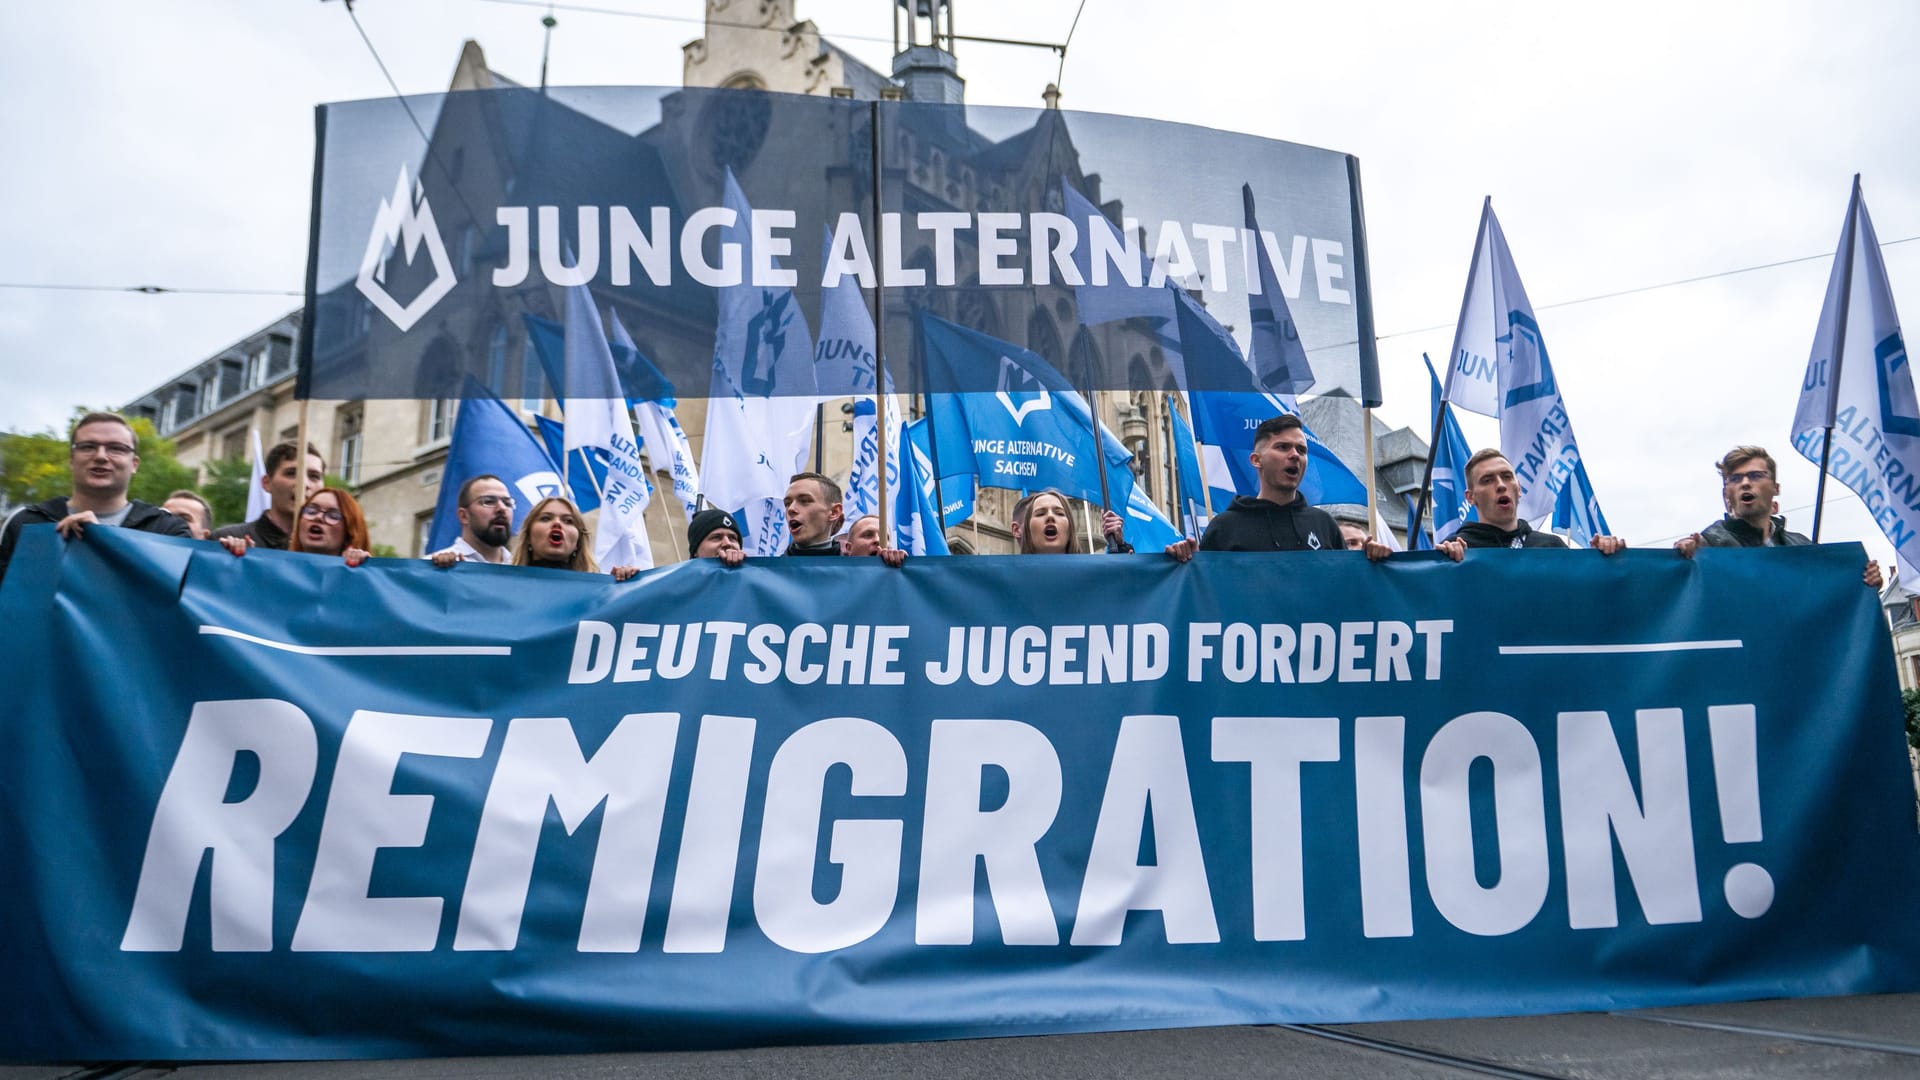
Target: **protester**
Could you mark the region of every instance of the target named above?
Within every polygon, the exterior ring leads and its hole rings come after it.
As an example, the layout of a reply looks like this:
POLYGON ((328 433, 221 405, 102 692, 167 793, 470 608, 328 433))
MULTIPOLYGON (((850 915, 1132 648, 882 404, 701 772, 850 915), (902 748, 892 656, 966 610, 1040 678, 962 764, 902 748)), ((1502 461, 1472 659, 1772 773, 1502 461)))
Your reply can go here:
POLYGON ((690 558, 718 558, 725 567, 739 567, 747 556, 742 548, 740 531, 732 515, 722 510, 710 508, 696 513, 689 521, 687 537, 690 558))
POLYGON ((1026 493, 1016 500, 1009 513, 1007 524, 1010 536, 1016 552, 1020 551, 1022 539, 1022 527, 1021 522, 1027 505, 1033 497, 1033 493, 1026 493))
MULTIPOLYGON (((1348 547, 1334 519, 1325 511, 1308 505, 1298 489, 1308 466, 1308 447, 1303 423, 1297 415, 1285 414, 1263 421, 1255 431, 1254 446, 1249 458, 1259 477, 1258 495, 1236 497, 1229 506, 1214 516, 1198 544, 1200 550, 1241 551, 1341 551, 1348 547)), ((1190 538, 1167 547, 1168 555, 1185 562, 1196 549, 1190 538)), ((1385 559, 1391 548, 1367 538, 1361 547, 1370 560, 1385 559)))
POLYGON ((66 540, 80 539, 89 525, 114 526, 192 539, 189 523, 160 508, 127 497, 127 489, 139 463, 134 432, 126 420, 117 414, 94 412, 81 417, 70 430, 70 494, 20 508, 0 530, 0 580, 4 577, 23 526, 51 522, 66 540))
MULTIPOLYGON (((1527 522, 1518 518, 1521 491, 1512 466, 1499 449, 1485 448, 1469 457, 1464 471, 1468 498, 1478 512, 1479 520, 1463 524, 1453 537, 1437 545, 1437 549, 1459 563, 1468 548, 1569 548, 1568 542, 1554 533, 1534 531, 1527 522)), ((1607 556, 1627 548, 1624 539, 1612 536, 1595 537, 1592 547, 1607 556)))
POLYGON ((840 544, 835 538, 844 520, 841 487, 830 478, 817 472, 805 472, 793 475, 783 501, 790 535, 790 545, 785 554, 791 556, 838 556, 842 554, 840 544))
MULTIPOLYGON (((550 496, 535 504, 528 512, 519 533, 513 564, 593 573, 599 570, 591 552, 591 538, 589 530, 576 506, 566 497, 550 496)), ((616 581, 626 581, 639 573, 639 566, 615 566, 608 571, 616 581)))
POLYGON ((449 547, 426 556, 438 567, 446 568, 464 560, 504 565, 511 562, 512 521, 515 504, 504 481, 490 473, 467 478, 457 493, 456 513, 461 524, 461 533, 449 547))
MULTIPOLYGON (((370 533, 361 508, 352 495, 341 488, 325 487, 312 493, 297 515, 297 524, 286 550, 308 554, 341 556, 348 567, 357 567, 371 557, 370 533)), ((255 545, 249 536, 228 535, 216 538, 232 555, 243 556, 255 545)))
MULTIPOLYGON (((288 549, 290 534, 295 527, 294 513, 301 503, 302 482, 300 458, 295 442, 288 441, 276 445, 268 452, 261 486, 270 496, 269 506, 259 517, 250 522, 227 526, 213 531, 210 537, 222 540, 231 537, 248 538, 254 545, 280 550, 288 549)), ((324 458, 309 444, 305 457, 304 491, 309 494, 320 489, 324 482, 324 458)))
POLYGON ((209 538, 212 519, 211 508, 199 495, 189 490, 182 489, 172 492, 162 504, 163 509, 186 522, 194 539, 205 540, 209 538))
POLYGON ((1075 528, 1065 495, 1056 489, 1047 489, 1028 496, 1016 518, 1019 554, 1059 554, 1072 552, 1074 546, 1075 528))
MULTIPOLYGON (((1787 530, 1785 518, 1778 515, 1779 486, 1776 460, 1761 446, 1736 446, 1714 465, 1722 478, 1723 518, 1676 542, 1674 548, 1684 557, 1691 558, 1699 547, 1738 547, 1803 546, 1813 543, 1807 536, 1787 530)), ((1869 560, 1863 573, 1863 582, 1876 590, 1884 586, 1884 577, 1876 560, 1869 560)))
POLYGON ((876 515, 865 515, 855 521, 841 539, 843 555, 857 557, 877 556, 889 566, 897 567, 903 565, 906 554, 903 550, 885 547, 880 518, 876 515))
POLYGON ((1346 549, 1358 551, 1363 550, 1369 537, 1367 529, 1362 525, 1349 520, 1338 519, 1338 527, 1346 549))

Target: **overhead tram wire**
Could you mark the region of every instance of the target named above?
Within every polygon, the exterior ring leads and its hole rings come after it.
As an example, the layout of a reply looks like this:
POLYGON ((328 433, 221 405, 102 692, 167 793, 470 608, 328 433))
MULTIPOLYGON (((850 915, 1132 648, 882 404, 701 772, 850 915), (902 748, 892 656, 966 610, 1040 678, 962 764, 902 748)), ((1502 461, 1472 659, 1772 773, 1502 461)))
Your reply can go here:
POLYGON ((146 285, 127 286, 68 283, 0 282, 0 289, 106 292, 120 292, 150 295, 190 294, 199 295, 274 296, 304 297, 304 291, 288 290, 146 285))
MULTIPOLYGON (((552 11, 564 11, 688 24, 770 32, 785 34, 791 28, 742 22, 615 8, 584 4, 557 2, 550 3, 545 0, 476 0, 476 2, 535 8, 552 11)), ((892 39, 871 35, 835 33, 834 39, 890 44, 892 39)))
POLYGON ((1067 51, 1088 0, 1080 0, 1078 5, 1067 36, 1060 46, 1059 51, 1060 56, 1054 84, 1056 91, 1061 91, 1063 87, 1064 64, 1067 58, 1067 51))
MULTIPOLYGON (((1535 305, 1534 311, 1561 308, 1660 290, 1812 261, 1832 259, 1838 252, 1826 252, 1732 269, 1654 284, 1629 288, 1596 295, 1535 305)), ((1456 324, 1446 323, 1377 335, 1377 341, 1453 328, 1456 324)), ((1879 246, 1883 249, 1920 240, 1920 233, 1912 236, 1881 242, 1879 246)), ((1332 348, 1354 345, 1354 340, 1321 347, 1332 348)))
MULTIPOLYGON (((427 155, 440 170, 442 175, 450 178, 452 174, 440 160, 431 138, 422 124, 362 25, 359 22, 354 7, 355 0, 343 0, 343 6, 355 28, 412 125, 420 136, 427 155)), ((477 223, 482 220, 465 198, 459 186, 450 180, 448 186, 467 213, 469 220, 477 223)))

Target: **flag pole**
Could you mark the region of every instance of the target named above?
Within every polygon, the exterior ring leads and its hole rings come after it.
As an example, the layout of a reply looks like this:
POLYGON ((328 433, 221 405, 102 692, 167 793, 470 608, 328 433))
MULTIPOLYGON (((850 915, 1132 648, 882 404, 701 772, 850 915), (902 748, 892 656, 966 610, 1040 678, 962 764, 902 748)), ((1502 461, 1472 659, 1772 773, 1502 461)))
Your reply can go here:
MULTIPOLYGON (((1198 437, 1196 432, 1194 440, 1196 463, 1198 468, 1202 502, 1210 521, 1214 514, 1211 496, 1211 485, 1207 475, 1205 456, 1199 449, 1198 437)), ((1192 428, 1192 418, 1190 414, 1186 418, 1190 431, 1192 428)), ((1190 398, 1188 404, 1191 410, 1190 398)))
MULTIPOLYGON (((1465 285, 1451 353, 1447 360, 1448 374, 1442 386, 1441 410, 1434 418, 1426 464, 1416 509, 1417 518, 1424 521, 1429 504, 1434 440, 1443 428, 1443 422, 1450 404, 1451 385, 1459 362, 1460 342, 1459 325, 1465 318, 1472 298, 1474 284, 1484 249, 1491 210, 1491 195, 1483 198, 1483 209, 1477 233, 1467 281, 1465 285)), ((1493 337, 1499 338, 1497 326, 1493 337)))
POLYGON ((1374 419, 1372 407, 1363 407, 1363 436, 1365 443, 1365 473, 1364 482, 1367 498, 1368 532, 1369 536, 1378 538, 1379 518, 1376 493, 1374 419))
POLYGON ((305 464, 307 453, 310 398, 301 398, 297 424, 296 447, 296 459, 299 463, 298 472, 297 500, 289 526, 289 537, 299 526, 300 512, 308 497, 305 464))
POLYGON ((1171 488, 1169 504, 1174 514, 1173 520, 1182 537, 1188 537, 1185 508, 1182 504, 1178 456, 1173 430, 1171 404, 1163 394, 1162 407, 1162 434, 1165 441, 1171 488))
POLYGON ((1449 402, 1443 397, 1430 434, 1429 447, 1419 494, 1414 512, 1416 521, 1425 521, 1430 504, 1430 494, 1433 469, 1433 459, 1437 449, 1440 433, 1444 428, 1444 423, 1449 407, 1449 402))
POLYGON ((1831 446, 1847 331, 1860 195, 1860 175, 1855 173, 1844 227, 1845 235, 1842 251, 1842 275, 1839 308, 1835 327, 1834 350, 1827 392, 1826 413, 1820 469, 1816 493, 1815 516, 1811 540, 1818 544, 1821 530, 1824 500, 1831 446))
MULTIPOLYGON (((872 303, 875 379, 874 387, 875 421, 877 436, 877 510, 882 538, 890 538, 889 525, 887 467, 888 455, 887 420, 881 391, 887 383, 884 361, 883 313, 884 259, 875 271, 872 303)), ((871 106, 870 143, 872 183, 872 218, 875 234, 879 234, 882 217, 882 179, 880 102, 876 99, 871 106)), ((853 459, 859 456, 857 424, 854 424, 853 459)), ((936 510, 944 533, 944 506, 936 510)))

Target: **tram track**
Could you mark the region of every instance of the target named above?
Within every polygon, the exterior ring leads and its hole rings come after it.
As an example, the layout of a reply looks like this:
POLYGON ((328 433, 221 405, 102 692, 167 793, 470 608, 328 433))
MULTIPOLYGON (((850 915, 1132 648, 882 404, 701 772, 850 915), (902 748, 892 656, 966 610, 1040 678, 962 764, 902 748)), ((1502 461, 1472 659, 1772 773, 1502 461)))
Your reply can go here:
MULTIPOLYGON (((1545 1071, 1397 1040, 1359 1034, 1349 1029, 1315 1024, 1278 1024, 1276 1028, 1420 1062, 1508 1080, 1577 1080, 1574 1074, 1545 1071)), ((1920 1045, 1751 1024, 1745 1024, 1617 1010, 1604 1015, 1614 1018, 1682 1028, 1782 1041, 1905 1058, 1920 1058, 1920 1045)))
POLYGON ((1920 1045, 1893 1043, 1842 1035, 1828 1035, 1814 1032, 1792 1031, 1762 1026, 1633 1012, 1609 1012, 1610 1016, 1650 1023, 1744 1035, 1781 1039, 1839 1048, 1920 1058, 1920 1045))

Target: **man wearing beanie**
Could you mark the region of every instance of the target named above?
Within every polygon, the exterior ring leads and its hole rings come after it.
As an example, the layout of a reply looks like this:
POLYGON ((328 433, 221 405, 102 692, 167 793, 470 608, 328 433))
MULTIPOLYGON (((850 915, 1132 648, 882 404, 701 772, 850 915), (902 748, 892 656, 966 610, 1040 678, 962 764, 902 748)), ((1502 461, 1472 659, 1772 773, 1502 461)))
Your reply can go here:
POLYGON ((729 512, 715 508, 708 508, 695 514, 689 522, 687 535, 690 558, 717 558, 727 567, 738 567, 746 558, 737 524, 729 512))

